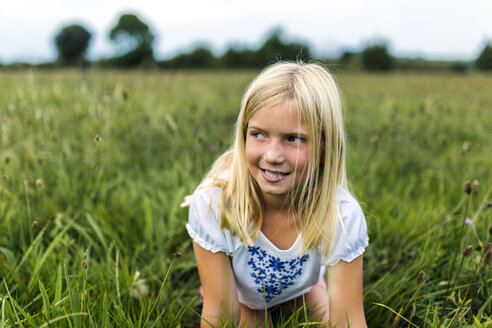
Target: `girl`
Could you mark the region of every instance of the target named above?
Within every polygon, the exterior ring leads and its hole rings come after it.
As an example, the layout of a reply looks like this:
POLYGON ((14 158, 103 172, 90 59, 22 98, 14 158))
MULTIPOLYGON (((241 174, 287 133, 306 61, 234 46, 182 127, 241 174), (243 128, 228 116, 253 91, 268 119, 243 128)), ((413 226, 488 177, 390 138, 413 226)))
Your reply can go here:
POLYGON ((325 69, 315 64, 277 63, 264 70, 251 84, 245 93, 236 126, 234 145, 217 160, 191 199, 187 229, 192 239, 199 274, 203 289, 202 327, 220 326, 222 322, 232 320, 246 326, 270 326, 268 315, 272 309, 305 306, 312 311, 312 319, 338 327, 366 327, 362 297, 362 254, 368 243, 366 223, 358 203, 347 191, 344 154, 345 150, 341 103, 336 85, 332 77, 325 69))

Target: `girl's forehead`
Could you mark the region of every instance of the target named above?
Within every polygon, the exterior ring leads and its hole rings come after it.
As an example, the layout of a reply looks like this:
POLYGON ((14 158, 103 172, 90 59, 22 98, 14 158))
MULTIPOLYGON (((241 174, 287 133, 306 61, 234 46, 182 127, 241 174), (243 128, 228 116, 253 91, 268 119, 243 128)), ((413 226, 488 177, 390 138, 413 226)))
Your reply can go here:
POLYGON ((307 130, 307 127, 295 105, 288 103, 283 103, 260 109, 252 116, 248 122, 248 126, 253 126, 264 129, 267 128, 286 129, 291 130, 307 130))

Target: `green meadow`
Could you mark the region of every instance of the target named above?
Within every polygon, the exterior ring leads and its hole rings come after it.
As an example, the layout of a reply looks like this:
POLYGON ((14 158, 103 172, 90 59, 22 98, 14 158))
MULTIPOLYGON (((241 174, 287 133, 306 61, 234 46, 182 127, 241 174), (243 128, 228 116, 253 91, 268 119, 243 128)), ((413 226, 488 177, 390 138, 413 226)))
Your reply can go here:
MULTIPOLYGON (((192 192, 216 157, 229 147, 242 93, 258 72, 252 71, 59 71, 0 71, 0 327, 198 327, 200 319, 199 281, 190 240, 186 232, 187 208, 180 207, 184 197, 192 192)), ((343 97, 346 134, 348 143, 347 168, 352 192, 360 202, 367 219, 370 244, 364 256, 364 300, 368 327, 492 327, 492 276, 491 251, 484 251, 492 238, 492 110, 492 75, 414 74, 408 73, 377 75, 343 73, 334 69, 343 97), (463 190, 468 180, 472 188, 469 194, 463 190), (469 244, 473 248, 463 254, 469 244)), ((302 309, 276 321, 277 327, 316 326, 302 309)))

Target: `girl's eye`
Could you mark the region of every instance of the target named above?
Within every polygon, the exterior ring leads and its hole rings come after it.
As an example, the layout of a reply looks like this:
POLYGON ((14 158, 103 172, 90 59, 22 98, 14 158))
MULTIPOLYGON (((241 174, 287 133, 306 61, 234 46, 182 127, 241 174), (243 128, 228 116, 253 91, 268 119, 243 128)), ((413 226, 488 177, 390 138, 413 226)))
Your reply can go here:
POLYGON ((251 136, 255 138, 264 138, 264 136, 262 132, 254 131, 252 133, 251 131, 251 136))
POLYGON ((307 142, 306 138, 298 136, 294 136, 296 135, 287 137, 287 141, 290 142, 296 143, 303 142, 307 142))

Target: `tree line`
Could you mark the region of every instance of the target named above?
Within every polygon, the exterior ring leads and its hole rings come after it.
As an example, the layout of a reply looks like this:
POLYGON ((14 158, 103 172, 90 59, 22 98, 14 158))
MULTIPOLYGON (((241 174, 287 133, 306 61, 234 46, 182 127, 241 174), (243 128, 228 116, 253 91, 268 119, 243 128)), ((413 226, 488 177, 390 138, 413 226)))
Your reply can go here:
MULTIPOLYGON (((57 34, 54 41, 58 54, 58 58, 55 62, 42 65, 48 67, 65 66, 86 67, 90 66, 116 68, 128 68, 143 67, 169 69, 200 68, 260 68, 270 63, 280 60, 309 60, 313 57, 308 43, 285 40, 281 28, 275 28, 257 49, 251 49, 245 46, 230 47, 222 56, 216 56, 207 46, 199 46, 187 53, 181 53, 172 58, 165 60, 157 60, 154 56, 153 44, 155 37, 148 25, 134 14, 128 13, 120 16, 118 21, 109 33, 109 38, 121 55, 110 58, 106 58, 91 62, 85 57, 93 35, 82 25, 76 24, 64 26, 57 34)), ((390 53, 388 45, 380 42, 368 45, 361 52, 345 51, 339 58, 321 59, 328 64, 338 65, 345 70, 389 71, 395 70, 440 70, 467 71, 473 69, 488 71, 492 71, 492 43, 488 43, 476 59, 472 62, 452 61, 427 61, 422 59, 402 58, 397 58, 390 53)))

